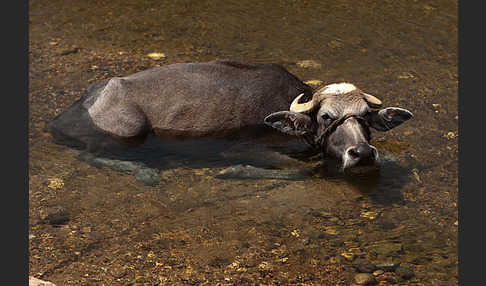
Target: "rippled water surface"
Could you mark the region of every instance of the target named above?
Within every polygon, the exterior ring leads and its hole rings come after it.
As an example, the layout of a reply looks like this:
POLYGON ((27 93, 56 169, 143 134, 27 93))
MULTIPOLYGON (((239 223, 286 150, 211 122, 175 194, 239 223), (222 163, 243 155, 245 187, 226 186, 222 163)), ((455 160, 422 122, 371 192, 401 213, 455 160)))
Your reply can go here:
POLYGON ((457 197, 458 193, 457 162, 458 115, 457 110, 457 1, 83 1, 38 1, 30 0, 29 89, 29 173, 30 195, 29 250, 30 275, 62 285, 274 285, 351 285, 365 260, 374 264, 395 263, 413 272, 413 277, 401 277, 400 271, 389 271, 375 277, 381 285, 458 285, 457 232, 457 197), (124 155, 126 159, 144 163, 160 172, 161 182, 153 186, 144 185, 132 175, 106 168, 97 168, 80 159, 78 150, 55 144, 44 128, 49 121, 76 100, 90 83, 172 63, 209 61, 215 59, 279 63, 304 81, 319 80, 325 83, 348 81, 381 99, 385 106, 398 106, 412 111, 415 118, 386 133, 373 131, 373 141, 383 159, 380 168, 366 173, 343 174, 326 164, 310 159, 302 142, 278 135, 247 141, 239 140, 227 141, 206 139, 182 141, 150 139, 145 145, 124 155), (299 166, 310 170, 304 179, 250 179, 217 177, 223 169, 239 164, 271 168, 299 166), (265 146, 295 158, 276 166, 259 153, 265 146), (165 54, 157 59, 146 56, 153 52, 165 54))

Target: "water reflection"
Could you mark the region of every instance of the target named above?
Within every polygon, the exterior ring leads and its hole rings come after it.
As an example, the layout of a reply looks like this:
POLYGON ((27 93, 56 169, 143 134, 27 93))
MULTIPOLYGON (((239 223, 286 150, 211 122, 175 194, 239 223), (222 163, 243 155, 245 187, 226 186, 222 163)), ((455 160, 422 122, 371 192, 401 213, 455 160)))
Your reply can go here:
POLYGON ((404 204, 402 192, 403 187, 410 181, 411 175, 410 168, 403 166, 401 162, 397 161, 396 157, 388 152, 385 156, 381 151, 381 157, 387 157, 387 159, 381 159, 376 166, 357 167, 343 172, 339 169, 339 163, 333 161, 322 164, 315 171, 318 177, 327 180, 338 183, 344 183, 348 185, 357 192, 368 197, 374 202, 383 206, 397 204, 404 204))
MULTIPOLYGON (((205 168, 220 168, 249 165, 257 171, 243 177, 219 176, 221 178, 237 178, 262 179, 270 176, 262 173, 269 169, 275 170, 275 174, 279 172, 283 174, 289 169, 298 169, 302 170, 296 180, 302 180, 304 175, 309 179, 321 179, 338 184, 344 184, 359 193, 368 197, 374 202, 380 205, 402 205, 404 202, 401 190, 412 178, 411 168, 398 161, 396 155, 387 151, 381 151, 379 162, 376 166, 360 166, 344 171, 340 170, 340 162, 329 158, 322 159, 316 152, 310 149, 301 141, 276 134, 265 136, 245 140, 241 139, 235 140, 209 138, 189 139, 160 138, 153 136, 149 136, 143 145, 136 147, 124 147, 112 148, 97 155, 101 157, 118 160, 140 162, 151 168, 161 171, 176 168, 198 169, 205 168), (308 169, 305 173, 302 169, 308 169)), ((280 177, 276 174, 275 179, 280 177)))

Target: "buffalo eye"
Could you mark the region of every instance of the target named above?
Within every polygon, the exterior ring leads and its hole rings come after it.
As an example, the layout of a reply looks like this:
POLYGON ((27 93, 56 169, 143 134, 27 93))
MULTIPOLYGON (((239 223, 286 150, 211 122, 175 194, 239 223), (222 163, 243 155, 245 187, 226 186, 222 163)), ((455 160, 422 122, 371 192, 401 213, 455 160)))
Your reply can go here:
POLYGON ((324 120, 326 120, 330 119, 330 116, 328 114, 324 114, 320 117, 324 120))

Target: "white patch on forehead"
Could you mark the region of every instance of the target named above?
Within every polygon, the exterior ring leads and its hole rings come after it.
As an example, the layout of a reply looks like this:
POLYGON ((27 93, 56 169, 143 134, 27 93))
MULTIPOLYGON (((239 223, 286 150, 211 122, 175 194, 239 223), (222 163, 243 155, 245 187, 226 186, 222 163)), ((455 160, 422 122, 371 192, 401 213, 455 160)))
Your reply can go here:
POLYGON ((343 126, 344 124, 346 126, 350 136, 352 137, 353 142, 357 143, 356 144, 360 142, 366 141, 366 140, 361 130, 361 127, 359 123, 354 119, 355 120, 349 120, 352 118, 349 118, 343 122, 343 126))
POLYGON ((323 88, 320 93, 323 94, 336 94, 334 95, 344 94, 352 91, 357 89, 355 85, 348 83, 342 82, 344 83, 337 83, 328 85, 323 88))

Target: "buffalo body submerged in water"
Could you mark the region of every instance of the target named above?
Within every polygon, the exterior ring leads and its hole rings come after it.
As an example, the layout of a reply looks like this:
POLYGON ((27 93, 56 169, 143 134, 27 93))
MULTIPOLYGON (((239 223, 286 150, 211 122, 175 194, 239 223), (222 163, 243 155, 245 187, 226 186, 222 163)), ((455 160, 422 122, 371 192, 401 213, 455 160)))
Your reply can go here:
POLYGON ((174 64, 148 70, 123 77, 117 77, 91 85, 79 100, 52 120, 48 127, 56 142, 85 149, 92 152, 108 147, 115 142, 140 145, 151 131, 159 137, 180 136, 188 137, 219 136, 241 133, 249 129, 269 125, 285 133, 302 137, 312 147, 341 160, 344 169, 359 164, 374 163, 378 155, 376 149, 369 144, 370 136, 369 126, 384 132, 413 117, 409 111, 395 107, 378 110, 381 104, 378 99, 361 91, 353 85, 348 83, 332 84, 315 91, 278 64, 253 64, 230 61, 213 61, 205 63, 192 63, 174 64))

